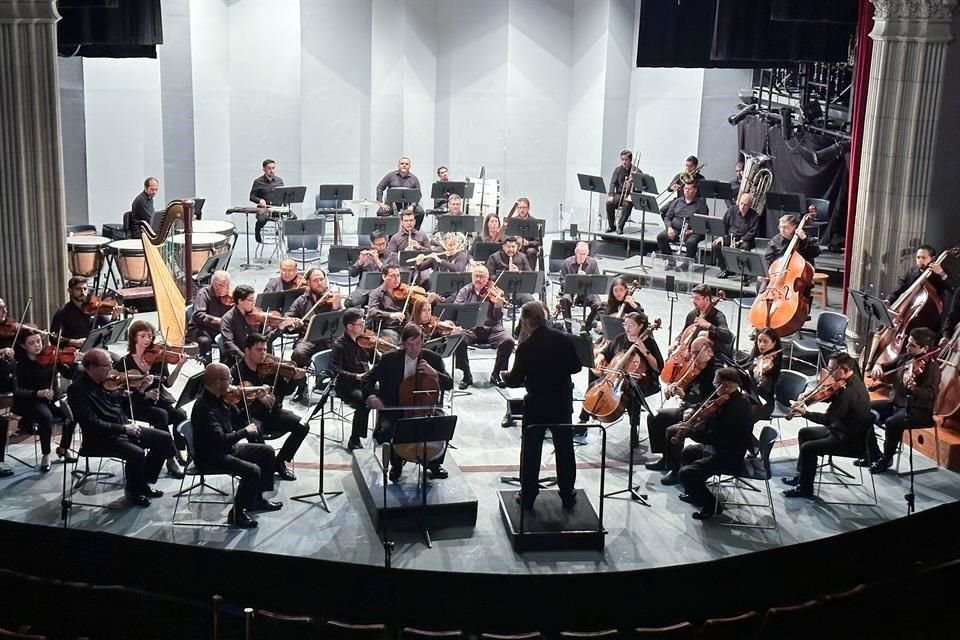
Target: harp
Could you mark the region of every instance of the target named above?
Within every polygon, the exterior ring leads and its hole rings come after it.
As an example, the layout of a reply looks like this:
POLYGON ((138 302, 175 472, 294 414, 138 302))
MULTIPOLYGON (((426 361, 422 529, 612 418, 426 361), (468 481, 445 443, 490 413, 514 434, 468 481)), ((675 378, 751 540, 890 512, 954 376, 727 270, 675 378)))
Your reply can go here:
POLYGON ((156 233, 147 223, 143 223, 141 238, 156 303, 159 335, 165 336, 167 343, 173 345, 184 345, 186 332, 185 297, 178 286, 159 249, 170 233, 175 222, 179 221, 183 224, 186 241, 184 252, 184 271, 187 275, 184 280, 185 293, 188 298, 192 298, 192 284, 191 273, 193 200, 176 200, 169 203, 163 213, 156 233))

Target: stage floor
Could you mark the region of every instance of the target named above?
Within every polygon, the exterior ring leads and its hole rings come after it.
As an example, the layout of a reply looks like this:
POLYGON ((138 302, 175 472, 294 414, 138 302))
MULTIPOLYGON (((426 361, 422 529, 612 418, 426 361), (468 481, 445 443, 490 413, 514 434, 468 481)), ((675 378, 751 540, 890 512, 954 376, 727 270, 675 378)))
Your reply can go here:
MULTIPOLYGON (((773 488, 778 528, 772 531, 725 527, 726 514, 704 523, 692 519, 693 508, 678 500, 679 488, 659 485, 660 474, 637 467, 635 481, 648 496, 650 507, 622 499, 607 499, 604 506, 604 524, 608 532, 603 551, 514 553, 499 511, 497 491, 512 488, 500 482, 500 476, 517 474, 519 459, 519 429, 500 427, 506 401, 487 383, 493 352, 470 352, 476 386, 454 400, 454 411, 459 417, 452 454, 479 503, 475 528, 432 530, 433 548, 427 548, 416 531, 397 533, 393 559, 394 568, 458 572, 530 574, 617 572, 703 562, 834 536, 905 516, 908 480, 888 473, 875 477, 879 501, 876 507, 842 506, 782 498, 780 477, 793 474, 797 431, 804 421, 782 422, 785 448, 778 443, 773 452, 773 488)), ((345 492, 329 499, 331 513, 289 498, 317 489, 319 437, 307 438, 297 458, 297 481, 278 483, 274 498, 285 501, 282 511, 256 515, 261 526, 252 532, 219 527, 172 527, 171 520, 179 481, 164 477, 157 486, 168 494, 146 509, 105 510, 75 507, 70 527, 165 542, 313 558, 375 566, 384 564, 383 545, 367 511, 351 470, 351 455, 340 445, 326 441, 325 489, 345 492)), ((60 527, 61 463, 44 476, 7 458, 16 475, 0 480, 0 515, 1 519, 60 527)), ((960 476, 941 470, 916 476, 916 507, 921 510, 960 499, 960 476)), ((586 445, 577 447, 577 487, 585 492, 596 509, 599 505, 600 437, 594 432, 586 445)), ((606 491, 626 487, 627 425, 622 421, 609 428, 606 491)), ((636 295, 651 318, 663 318, 664 328, 655 335, 665 351, 670 308, 662 291, 644 289, 636 295)), ((254 272, 231 269, 235 282, 251 283, 259 290, 277 267, 254 272)), ((213 524, 225 521, 226 507, 206 504, 197 515, 213 524)), ((33 439, 14 441, 9 453, 33 461, 33 439)), ((96 498, 108 503, 122 497, 118 487, 96 486, 96 498)), ((673 311, 674 336, 690 306, 683 295, 673 311)), ((823 487, 828 499, 849 499, 841 488, 823 487)), ((544 446, 544 474, 553 470, 552 448, 544 446)), ((340 421, 327 418, 327 435, 339 436, 340 421)), ((638 464, 646 460, 646 441, 635 456, 638 464)), ((720 305, 733 325, 732 302, 720 305)), ((377 455, 369 440, 359 456, 377 455)), ((585 371, 575 378, 580 392, 586 387, 585 371)), ((916 455, 917 467, 933 464, 916 455)), ((305 407, 286 403, 293 410, 302 413, 305 407)), ((751 503, 766 496, 750 493, 751 503)), ((312 432, 319 432, 319 421, 312 422, 312 432)), ((196 364, 185 365, 193 373, 196 364)), ((416 473, 410 465, 404 473, 416 473)))

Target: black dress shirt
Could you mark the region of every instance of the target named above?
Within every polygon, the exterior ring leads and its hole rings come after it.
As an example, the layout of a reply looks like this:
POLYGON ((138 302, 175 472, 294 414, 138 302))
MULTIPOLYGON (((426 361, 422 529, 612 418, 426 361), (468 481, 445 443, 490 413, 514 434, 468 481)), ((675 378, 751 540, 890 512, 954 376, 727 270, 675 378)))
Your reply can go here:
POLYGON ((83 371, 72 383, 68 389, 68 402, 75 419, 82 429, 85 445, 91 445, 122 436, 125 432, 125 426, 129 421, 128 409, 124 410, 125 402, 119 392, 108 392, 83 371))
POLYGON ((510 387, 525 387, 527 393, 524 400, 524 416, 546 416, 559 413, 566 416, 572 413, 572 395, 573 387, 572 376, 580 371, 582 367, 573 340, 566 334, 544 326, 536 329, 524 340, 518 344, 512 369, 503 374, 503 380, 510 387))
MULTIPOLYGON (((483 302, 482 298, 474 289, 472 283, 460 289, 453 300, 454 304, 471 304, 483 302)), ((485 327, 493 327, 502 323, 503 313, 502 307, 497 308, 492 301, 489 301, 487 317, 484 323, 485 327)))
MULTIPOLYGON (((562 263, 560 272, 562 276, 571 275, 576 275, 580 273, 580 265, 577 265, 576 256, 570 256, 562 263)), ((584 275, 600 275, 599 267, 597 262, 594 258, 587 256, 582 266, 584 275)))
POLYGON ((608 196, 618 197, 622 194, 626 180, 630 175, 631 169, 618 165, 614 170, 611 177, 608 190, 608 196))
POLYGON ((466 272, 471 258, 470 254, 462 250, 449 257, 445 256, 437 259, 431 258, 425 260, 419 265, 418 270, 434 269, 439 272, 452 273, 461 273, 466 272))
POLYGON ((865 443, 866 434, 873 424, 873 417, 871 412, 869 394, 863 382, 856 374, 846 380, 846 387, 832 396, 828 409, 825 413, 807 411, 803 416, 808 420, 825 426, 834 434, 845 438, 858 446, 865 443))
MULTIPOLYGON (((491 254, 487 260, 486 265, 490 278, 494 281, 504 271, 509 271, 509 260, 505 250, 501 250, 491 254)), ((526 256, 522 251, 518 250, 512 258, 513 264, 522 272, 533 271, 526 256)))
POLYGON ((16 354, 16 373, 13 390, 14 396, 14 410, 37 399, 37 392, 46 389, 52 389, 54 369, 56 365, 43 366, 28 357, 21 351, 16 354))
POLYGON ((244 418, 236 407, 231 406, 204 389, 195 403, 191 413, 191 421, 194 432, 194 445, 196 462, 200 465, 214 463, 230 453, 234 446, 245 437, 241 430, 246 426, 244 418))
MULTIPOLYGON (((899 279, 897 288, 887 296, 887 302, 892 303, 896 301, 920 276, 924 272, 920 268, 915 266, 908 271, 899 279)), ((945 292, 952 288, 946 279, 932 272, 927 280, 933 287, 942 300, 945 292)))
POLYGON ((734 239, 742 241, 745 245, 753 246, 756 238, 759 226, 759 216, 756 211, 751 208, 747 211, 746 215, 742 215, 739 210, 739 207, 735 205, 728 208, 723 217, 724 229, 728 241, 731 235, 735 238, 734 239))
POLYGON ((258 204, 261 199, 270 205, 270 199, 274 190, 279 187, 284 187, 284 182, 280 177, 275 175, 270 181, 263 174, 253 181, 252 187, 250 193, 249 198, 254 204, 258 204))
MULTIPOLYGON (((937 393, 940 385, 941 370, 935 358, 931 358, 925 361, 922 374, 916 377, 916 388, 909 392, 902 380, 906 370, 898 372, 893 382, 893 389, 892 404, 898 407, 906 407, 908 394, 910 398, 910 407, 915 416, 932 416, 937 393)), ((904 350, 894 361, 881 365, 884 372, 890 371, 905 366, 912 356, 904 350)))
POLYGON ((142 190, 134 200, 131 205, 130 227, 127 231, 130 238, 139 238, 141 235, 141 223, 145 223, 152 224, 153 217, 155 212, 153 197, 142 190))
POLYGON ((330 362, 330 370, 332 374, 338 376, 338 385, 341 380, 357 382, 360 377, 369 370, 370 352, 361 348, 352 338, 345 334, 337 338, 333 344, 330 362))
POLYGON ((199 290, 194 300, 194 312, 191 321, 191 325, 215 334, 219 331, 219 326, 213 322, 213 318, 221 318, 231 306, 225 305, 214 292, 212 285, 207 285, 199 290))
POLYGON ((429 251, 432 245, 430 238, 425 232, 415 229, 409 234, 406 233, 402 230, 392 236, 389 241, 386 250, 387 259, 395 263, 398 262, 400 252, 405 251, 411 240, 418 242, 424 251, 429 251))
POLYGON ((51 322, 51 333, 55 335, 62 331, 62 339, 85 339, 95 327, 102 323, 96 316, 84 313, 81 308, 72 302, 68 302, 55 313, 51 322))
MULTIPOLYGON (((246 316, 235 306, 226 310, 221 318, 220 330, 227 353, 235 359, 243 358, 246 341, 249 335, 260 332, 260 327, 256 326, 252 327, 247 324, 246 316)), ((269 326, 263 333, 268 341, 272 340, 278 330, 269 326)))
POLYGON ((404 306, 404 300, 395 298, 386 291, 383 284, 375 289, 370 294, 368 304, 368 317, 375 320, 383 319, 383 327, 391 329, 400 330, 404 323, 388 317, 388 314, 402 311, 404 306))
POLYGON ((687 202, 682 196, 672 201, 671 201, 664 215, 664 222, 667 227, 672 227, 678 232, 682 230, 684 221, 690 224, 689 218, 693 215, 709 215, 709 210, 704 199, 698 197, 692 202, 687 202))
POLYGON ((421 188, 419 179, 410 172, 406 176, 402 176, 399 171, 391 171, 385 175, 377 185, 376 194, 376 200, 383 203, 383 196, 386 189, 391 187, 402 188, 416 189, 420 190, 421 188))
MULTIPOLYGON (((661 351, 652 335, 643 341, 644 346, 653 356, 657 364, 658 373, 650 372, 639 382, 639 387, 645 396, 657 393, 660 389, 658 372, 663 369, 664 361, 661 351)), ((633 344, 625 333, 617 335, 601 352, 608 366, 617 354, 624 352, 633 344)))
MULTIPOLYGON (((781 234, 777 234, 770 241, 765 252, 764 257, 767 263, 768 267, 783 255, 791 242, 781 234)), ((815 258, 820 254, 819 246, 808 236, 801 240, 799 238, 796 247, 797 252, 808 262, 813 266, 815 258)))
POLYGON ((695 430, 693 437, 697 442, 713 447, 716 460, 721 466, 735 470, 739 469, 747 450, 753 447, 753 416, 750 403, 743 393, 736 391, 717 411, 714 415, 703 423, 700 429, 695 430))
POLYGON ((281 276, 278 276, 269 280, 263 291, 265 293, 270 293, 286 291, 294 288, 299 278, 296 277, 292 280, 288 282, 283 280, 281 276))
POLYGON ((114 364, 114 368, 119 371, 131 371, 135 373, 147 374, 153 376, 158 379, 151 387, 142 391, 132 390, 136 399, 148 402, 145 397, 144 393, 152 388, 158 389, 161 401, 172 404, 176 401, 165 385, 160 382, 165 381, 169 378, 169 367, 158 360, 151 365, 147 371, 143 371, 139 368, 134 359, 132 354, 128 353, 119 361, 114 364))

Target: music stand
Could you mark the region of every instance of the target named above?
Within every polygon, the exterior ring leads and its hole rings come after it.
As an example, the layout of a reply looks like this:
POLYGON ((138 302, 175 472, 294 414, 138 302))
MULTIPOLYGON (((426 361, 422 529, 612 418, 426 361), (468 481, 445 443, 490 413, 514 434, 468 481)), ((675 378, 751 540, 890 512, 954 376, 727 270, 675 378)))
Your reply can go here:
MULTIPOLYGON (((708 237, 708 242, 712 247, 712 242, 715 237, 725 237, 725 226, 722 218, 706 215, 693 214, 690 219, 690 228, 694 234, 702 235, 708 237)), ((705 283, 705 274, 707 267, 705 261, 700 267, 702 275, 701 284, 705 283)))
POLYGON ((371 291, 380 286, 383 282, 382 272, 377 271, 370 271, 361 273, 359 282, 357 286, 358 289, 364 291, 371 291))
POLYGON ((582 366, 586 368, 591 368, 595 366, 595 358, 593 349, 594 345, 589 337, 585 335, 568 335, 567 337, 573 342, 576 353, 582 366))
POLYGON ((270 311, 274 310, 286 313, 295 300, 303 294, 306 290, 302 289, 290 289, 285 291, 273 292, 264 292, 257 295, 255 305, 259 308, 265 311, 270 311))
MULTIPOLYGON (((575 300, 578 296, 584 299, 590 295, 596 295, 600 296, 607 295, 611 280, 613 276, 598 274, 570 274, 563 277, 561 293, 569 295, 575 300)), ((581 321, 582 330, 589 332, 589 327, 586 326, 586 312, 587 306, 582 306, 583 315, 581 321)))
MULTIPOLYGON (((623 325, 623 319, 619 317, 611 315, 606 315, 601 318, 603 330, 603 338, 606 340, 612 341, 617 337, 625 332, 623 325)), ((591 363, 590 367, 595 366, 591 363)))
POLYGON ((544 271, 516 272, 504 271, 499 278, 496 286, 504 291, 504 292, 510 299, 512 308, 512 328, 516 330, 517 310, 516 299, 518 295, 525 294, 532 296, 544 286, 544 271))
MULTIPOLYGON (((868 319, 868 334, 874 333, 881 328, 893 326, 893 321, 883 300, 862 291, 850 290, 849 292, 859 313, 868 319)), ((867 348, 865 343, 861 365, 863 373, 867 373, 867 368, 872 355, 867 348)))
POLYGON ((740 327, 743 306, 744 286, 744 277, 758 278, 766 275, 767 271, 765 262, 762 255, 748 250, 742 250, 724 246, 721 250, 728 271, 734 264, 739 275, 739 295, 737 307, 737 326, 735 349, 739 351, 740 327))
POLYGON ((292 204, 301 204, 305 198, 306 190, 306 186, 282 186, 274 189, 269 196, 268 202, 271 206, 284 207, 288 207, 292 204))
POLYGON ((452 232, 457 232, 467 234, 475 234, 479 233, 482 227, 482 216, 454 215, 447 214, 436 217, 436 231, 441 233, 452 232))
POLYGON ((497 242, 483 242, 479 241, 474 243, 473 248, 473 259, 485 263, 490 256, 491 255, 499 251, 503 246, 497 242))
POLYGON ((328 184, 319 186, 317 196, 318 200, 336 201, 337 204, 332 213, 334 218, 334 244, 340 244, 341 240, 339 214, 349 212, 352 216, 352 210, 343 208, 343 202, 353 200, 354 194, 354 189, 353 185, 347 184, 328 184))
POLYGON ((489 312, 489 302, 484 302, 480 303, 464 303, 460 304, 450 303, 436 303, 433 308, 435 314, 445 320, 453 321, 456 325, 466 329, 482 326, 485 322, 489 312))
POLYGON ((431 187, 431 197, 434 201, 441 200, 445 201, 443 207, 447 207, 447 203, 449 196, 455 194, 460 196, 462 200, 466 200, 467 183, 463 181, 435 181, 431 187))
POLYGON ((324 341, 331 342, 337 337, 343 334, 344 328, 342 322, 343 310, 324 312, 316 313, 311 317, 304 335, 305 342, 319 343, 324 341))
POLYGON ((806 211, 805 195, 798 193, 784 193, 771 191, 767 193, 765 203, 766 209, 774 209, 778 210, 783 214, 791 214, 798 215, 806 211))
POLYGON ((176 403, 176 407, 180 408, 198 397, 203 388, 202 378, 204 373, 201 371, 190 376, 187 380, 176 403))
POLYGON ((457 292, 465 286, 469 285, 472 281, 472 276, 470 272, 444 272, 434 271, 430 276, 430 286, 431 290, 442 296, 447 296, 457 292))
POLYGON ((592 233, 593 198, 595 193, 599 193, 606 194, 607 190, 602 177, 578 173, 577 176, 579 184, 581 190, 589 192, 589 204, 588 227, 588 232, 592 233))
POLYGON ((322 248, 319 244, 319 238, 324 234, 325 219, 321 218, 299 218, 285 220, 282 225, 284 240, 290 236, 301 236, 300 257, 299 263, 305 267, 307 263, 306 256, 307 249, 305 239, 309 236, 315 236, 318 240, 317 257, 315 258, 319 260, 322 248))
MULTIPOLYGON (((660 215, 660 211, 657 202, 656 197, 647 193, 642 194, 635 194, 632 198, 634 208, 641 210, 641 242, 640 261, 639 268, 646 274, 647 270, 643 263, 643 259, 645 251, 645 240, 646 230, 645 221, 647 212, 660 215)), ((629 238, 627 241, 627 250, 629 254, 629 238)))
POLYGON ((330 509, 327 503, 326 496, 334 497, 342 494, 344 491, 324 491, 324 473, 325 465, 324 461, 325 417, 324 405, 329 398, 334 387, 337 376, 333 376, 329 381, 321 396, 319 401, 306 421, 308 425, 310 421, 320 414, 320 442, 318 478, 318 490, 314 492, 292 496, 291 499, 319 506, 330 514, 330 509), (319 498, 319 502, 311 502, 308 498, 319 498))
POLYGON ((394 216, 369 216, 358 218, 358 245, 364 248, 369 248, 371 244, 369 236, 373 231, 378 230, 384 233, 388 239, 397 233, 400 227, 400 221, 398 217, 394 216))
POLYGON ((633 193, 637 194, 641 194, 645 193, 650 194, 655 194, 659 193, 659 189, 657 187, 655 178, 652 175, 640 172, 634 175, 634 189, 633 193))
POLYGON ((729 182, 714 180, 701 180, 698 184, 698 192, 701 198, 708 199, 712 199, 714 207, 717 199, 721 199, 725 201, 732 200, 733 196, 732 188, 729 182))
POLYGON ((526 218, 512 217, 508 223, 504 237, 514 236, 529 239, 541 239, 540 231, 543 231, 545 220, 531 217, 526 218))
MULTIPOLYGON (((419 445, 425 450, 428 442, 449 442, 453 437, 458 416, 450 415, 424 417, 406 418, 397 420, 393 436, 389 443, 391 454, 395 446, 404 444, 419 445)), ((418 481, 418 489, 421 494, 421 507, 418 518, 421 526, 421 532, 428 548, 432 548, 432 543, 426 521, 426 511, 427 499, 426 495, 427 481, 426 466, 429 461, 421 460, 418 481)), ((386 518, 386 488, 387 482, 384 482, 384 513, 386 518)))
POLYGON ((327 261, 327 270, 329 274, 343 272, 347 272, 347 282, 348 292, 352 287, 352 278, 349 273, 354 264, 359 260, 362 248, 358 246, 342 246, 329 246, 327 261))
POLYGON ((79 351, 84 353, 94 348, 101 348, 106 349, 108 345, 113 344, 122 340, 126 339, 128 329, 133 320, 132 318, 123 318, 109 323, 90 332, 84 342, 79 351))
POLYGON ((421 189, 392 187, 388 187, 385 196, 385 202, 394 206, 393 212, 398 215, 406 206, 418 204, 421 198, 421 189))

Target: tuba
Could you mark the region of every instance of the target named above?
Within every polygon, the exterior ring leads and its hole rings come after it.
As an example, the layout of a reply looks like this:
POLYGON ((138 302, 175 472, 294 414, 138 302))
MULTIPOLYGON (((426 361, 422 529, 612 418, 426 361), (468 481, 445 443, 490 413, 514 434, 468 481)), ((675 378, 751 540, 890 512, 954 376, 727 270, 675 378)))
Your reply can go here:
POLYGON ((756 155, 744 151, 740 152, 744 158, 744 164, 743 175, 736 201, 737 203, 742 195, 749 193, 753 195, 753 208, 760 216, 764 212, 766 195, 772 187, 773 179, 773 174, 770 168, 772 157, 762 154, 756 155))

